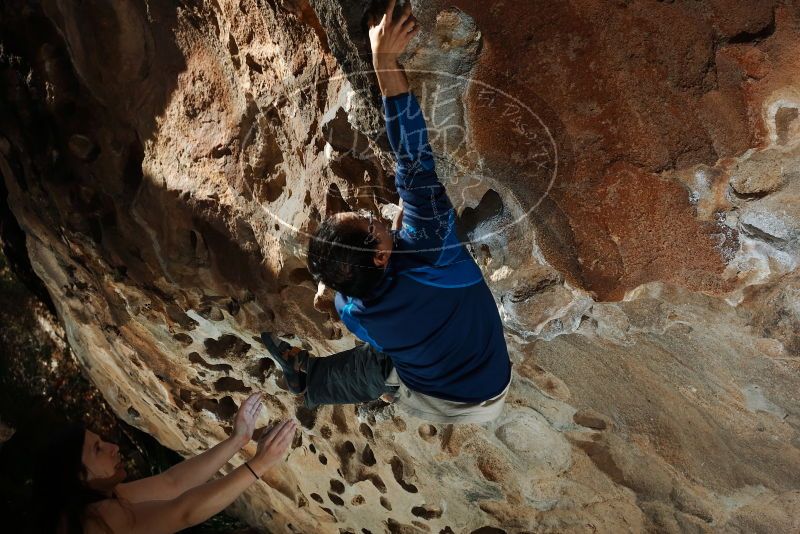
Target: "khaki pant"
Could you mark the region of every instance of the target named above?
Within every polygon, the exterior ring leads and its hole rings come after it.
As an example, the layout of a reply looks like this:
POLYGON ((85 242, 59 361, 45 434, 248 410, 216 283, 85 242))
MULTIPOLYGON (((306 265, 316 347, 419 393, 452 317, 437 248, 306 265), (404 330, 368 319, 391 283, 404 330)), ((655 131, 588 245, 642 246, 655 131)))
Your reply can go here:
POLYGON ((440 399, 411 390, 402 383, 394 368, 385 381, 388 386, 400 387, 395 394, 395 401, 402 410, 415 417, 437 423, 481 423, 490 421, 497 418, 501 414, 510 385, 510 382, 500 394, 488 400, 478 403, 464 403, 440 399))

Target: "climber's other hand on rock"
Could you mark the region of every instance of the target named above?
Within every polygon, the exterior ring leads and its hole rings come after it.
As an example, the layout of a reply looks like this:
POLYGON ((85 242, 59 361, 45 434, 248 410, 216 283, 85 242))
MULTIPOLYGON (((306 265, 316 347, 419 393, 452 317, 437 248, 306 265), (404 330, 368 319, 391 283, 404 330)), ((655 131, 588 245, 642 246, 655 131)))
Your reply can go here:
POLYGON ((396 16, 394 12, 396 0, 389 0, 386 11, 379 22, 374 16, 368 23, 370 27, 369 34, 373 57, 373 62, 376 68, 396 68, 397 57, 403 52, 410 41, 419 31, 419 26, 411 10, 410 2, 406 1, 402 9, 396 16))
POLYGON ((259 476, 263 475, 272 465, 283 459, 286 451, 295 436, 296 424, 294 420, 287 420, 275 426, 267 432, 259 440, 256 455, 248 462, 259 476))
POLYGON ((241 405, 236 415, 232 437, 240 441, 240 447, 244 447, 249 442, 253 435, 257 418, 263 406, 261 402, 261 393, 254 393, 247 398, 241 405))
POLYGON ((317 311, 330 314, 334 318, 338 319, 338 315, 335 306, 335 292, 326 286, 321 282, 319 281, 317 291, 314 297, 313 304, 314 307, 317 311))

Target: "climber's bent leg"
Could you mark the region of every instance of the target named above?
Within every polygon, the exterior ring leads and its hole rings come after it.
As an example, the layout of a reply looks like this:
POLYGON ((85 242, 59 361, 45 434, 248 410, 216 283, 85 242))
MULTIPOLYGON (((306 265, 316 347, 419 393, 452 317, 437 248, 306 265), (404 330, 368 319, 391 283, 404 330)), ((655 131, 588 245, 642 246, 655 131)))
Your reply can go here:
POLYGON ((326 357, 309 357, 307 362, 305 404, 310 408, 325 404, 347 404, 365 402, 379 398, 382 394, 394 392, 396 388, 386 383, 393 368, 391 360, 387 355, 375 350, 368 343, 349 350, 326 357))

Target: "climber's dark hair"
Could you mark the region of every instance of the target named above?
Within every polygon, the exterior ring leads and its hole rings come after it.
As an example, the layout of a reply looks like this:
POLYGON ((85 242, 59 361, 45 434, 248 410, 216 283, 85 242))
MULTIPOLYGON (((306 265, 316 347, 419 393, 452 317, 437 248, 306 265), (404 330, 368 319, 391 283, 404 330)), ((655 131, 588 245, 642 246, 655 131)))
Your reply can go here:
POLYGON ((85 426, 78 424, 69 424, 51 434, 52 438, 39 456, 40 461, 34 475, 33 486, 33 504, 40 533, 77 534, 85 532, 83 526, 88 519, 109 531, 108 527, 100 517, 86 510, 90 504, 109 498, 105 494, 89 487, 86 483, 86 471, 82 461, 82 455, 86 432, 85 426))
POLYGON ((329 216, 320 226, 310 240, 308 248, 308 269, 315 280, 347 296, 365 299, 379 283, 384 273, 384 269, 374 264, 377 243, 371 243, 369 232, 350 221, 338 221, 329 216))

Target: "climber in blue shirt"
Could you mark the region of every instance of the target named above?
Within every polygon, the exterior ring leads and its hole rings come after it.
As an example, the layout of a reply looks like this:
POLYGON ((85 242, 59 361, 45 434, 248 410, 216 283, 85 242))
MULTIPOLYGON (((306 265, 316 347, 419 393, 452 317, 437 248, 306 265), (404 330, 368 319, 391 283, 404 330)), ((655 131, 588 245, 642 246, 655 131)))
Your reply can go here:
POLYGON ((370 33, 374 64, 383 97, 387 134, 397 160, 395 183, 402 205, 395 229, 390 231, 378 218, 363 212, 338 213, 324 221, 308 244, 308 268, 316 280, 337 291, 334 305, 343 323, 365 344, 333 356, 314 358, 265 332, 261 338, 283 369, 290 391, 306 394, 306 405, 364 402, 391 392, 403 408, 420 417, 441 422, 480 422, 499 416, 510 380, 510 363, 497 307, 478 267, 454 231, 456 213, 436 173, 424 116, 396 59, 419 29, 407 1, 400 13, 393 13, 395 1, 391 0, 380 22, 372 19, 370 33))

